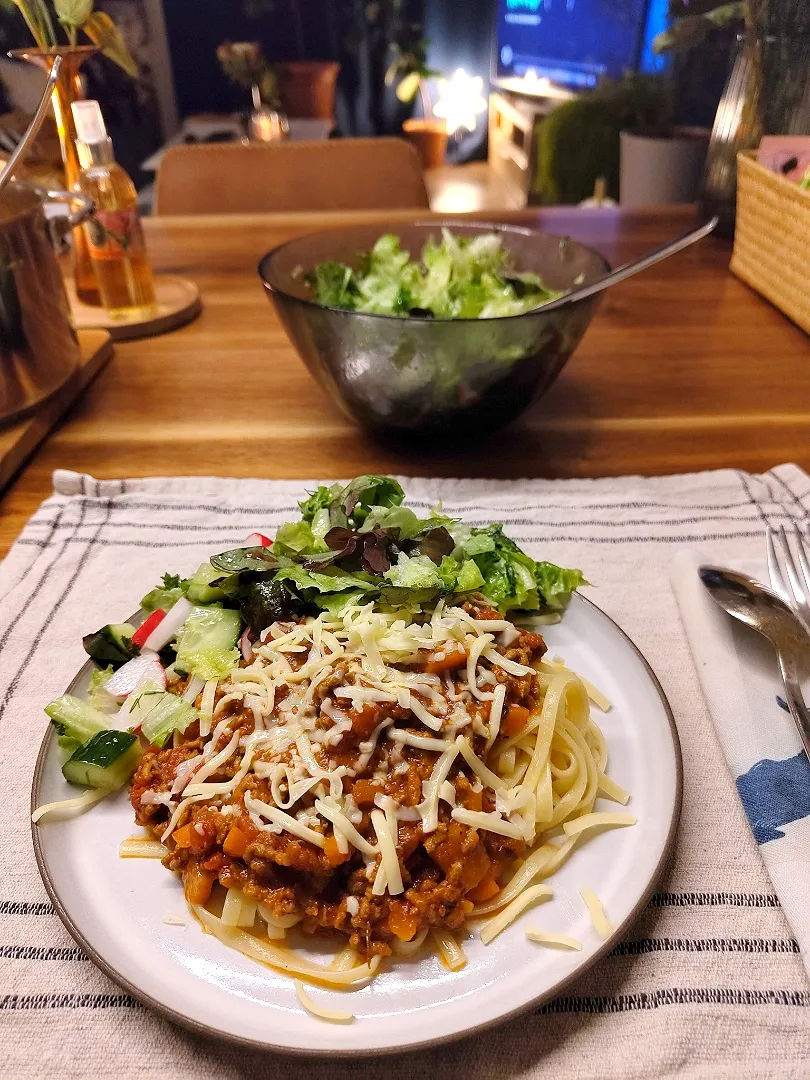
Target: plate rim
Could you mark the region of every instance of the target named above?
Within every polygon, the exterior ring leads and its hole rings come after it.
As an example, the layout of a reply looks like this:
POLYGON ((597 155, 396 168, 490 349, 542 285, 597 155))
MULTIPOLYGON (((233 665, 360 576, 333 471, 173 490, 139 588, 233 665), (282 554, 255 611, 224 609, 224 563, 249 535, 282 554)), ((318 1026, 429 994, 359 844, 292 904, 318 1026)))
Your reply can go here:
MULTIPOLYGON (((50 875, 36 823, 31 822, 32 840, 38 871, 56 913, 73 940, 85 951, 92 962, 114 982, 146 1007, 195 1035, 216 1039, 252 1050, 279 1053, 302 1058, 373 1058, 428 1049, 475 1036, 527 1014, 557 997, 590 970, 609 952, 640 916, 648 904, 671 856, 681 816, 683 792, 683 765, 680 738, 671 705, 656 674, 646 657, 633 640, 612 618, 590 599, 578 593, 577 597, 612 627, 637 656, 660 700, 668 721, 674 754, 675 774, 675 790, 672 815, 658 862, 636 904, 605 941, 571 973, 532 999, 500 1015, 463 1030, 410 1043, 374 1048, 309 1049, 254 1039, 222 1030, 189 1017, 140 989, 105 960, 74 923, 61 901, 50 875)), ((30 807, 32 814, 38 804, 38 794, 46 759, 53 742, 53 726, 48 724, 37 757, 32 781, 30 807)), ((89 659, 78 671, 65 692, 69 693, 94 665, 89 659)), ((140 611, 127 621, 134 622, 144 614, 140 611)))

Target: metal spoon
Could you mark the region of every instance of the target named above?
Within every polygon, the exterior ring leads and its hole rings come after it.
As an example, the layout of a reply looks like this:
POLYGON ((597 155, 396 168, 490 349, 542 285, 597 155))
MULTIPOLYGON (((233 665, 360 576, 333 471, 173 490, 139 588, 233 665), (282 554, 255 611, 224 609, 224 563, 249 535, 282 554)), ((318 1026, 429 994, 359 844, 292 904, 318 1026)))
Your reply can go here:
POLYGON ((810 659, 810 637, 791 609, 771 590, 745 575, 719 567, 704 565, 698 568, 699 577, 716 602, 731 615, 764 636, 775 649, 785 690, 788 707, 798 729, 806 754, 810 760, 810 714, 802 696, 797 670, 810 659))
POLYGON ((45 88, 42 99, 34 116, 27 130, 8 160, 0 175, 0 192, 11 179, 17 167, 25 156, 38 133, 50 105, 52 92, 57 80, 62 64, 62 56, 57 56, 54 61, 45 88))
POLYGON ((715 216, 704 224, 633 262, 626 264, 589 285, 569 291, 562 296, 539 306, 536 310, 548 311, 564 306, 573 301, 577 301, 598 293, 645 270, 690 246, 711 233, 719 223, 719 217, 715 216))

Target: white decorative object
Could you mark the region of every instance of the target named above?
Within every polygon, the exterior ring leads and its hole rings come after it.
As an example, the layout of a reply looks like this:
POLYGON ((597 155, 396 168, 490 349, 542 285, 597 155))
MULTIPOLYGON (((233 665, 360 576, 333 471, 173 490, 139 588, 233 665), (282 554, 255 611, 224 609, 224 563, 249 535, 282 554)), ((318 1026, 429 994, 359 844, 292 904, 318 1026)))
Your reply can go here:
POLYGON ((709 132, 702 129, 675 129, 670 137, 658 137, 626 132, 621 132, 621 160, 620 201, 623 206, 635 206, 693 202, 697 196, 708 146, 709 132))

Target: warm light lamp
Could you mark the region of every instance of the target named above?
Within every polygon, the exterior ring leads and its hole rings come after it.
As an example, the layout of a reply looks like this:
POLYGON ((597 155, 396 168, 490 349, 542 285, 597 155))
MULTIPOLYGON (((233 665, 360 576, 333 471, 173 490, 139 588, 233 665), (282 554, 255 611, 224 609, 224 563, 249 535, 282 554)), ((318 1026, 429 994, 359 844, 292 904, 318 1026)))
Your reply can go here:
POLYGON ((483 79, 479 76, 471 76, 459 67, 450 79, 439 78, 437 86, 438 100, 433 110, 434 115, 445 120, 448 134, 452 135, 461 128, 471 132, 476 129, 477 123, 476 117, 487 110, 487 102, 483 95, 483 79))

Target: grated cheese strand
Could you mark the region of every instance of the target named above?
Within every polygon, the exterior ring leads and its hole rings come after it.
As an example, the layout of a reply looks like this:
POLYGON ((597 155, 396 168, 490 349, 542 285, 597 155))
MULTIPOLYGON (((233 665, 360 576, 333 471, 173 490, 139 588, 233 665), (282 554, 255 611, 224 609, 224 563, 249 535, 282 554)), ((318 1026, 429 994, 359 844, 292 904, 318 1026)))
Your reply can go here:
POLYGON ((398 895, 404 891, 399 861, 396 850, 396 840, 386 815, 383 811, 376 809, 371 812, 371 822, 378 840, 381 857, 380 868, 385 868, 385 880, 378 892, 378 886, 379 870, 372 889, 373 895, 381 895, 386 888, 390 895, 398 895))
POLYGON ((546 932, 531 928, 526 931, 526 939, 542 944, 561 947, 578 951, 582 951, 582 942, 571 936, 559 933, 546 932))
POLYGON ((487 945, 518 917, 530 904, 549 899, 554 895, 552 890, 548 885, 539 884, 528 888, 523 892, 497 915, 485 923, 480 930, 480 938, 483 944, 487 945))
POLYGON ((594 928, 599 936, 605 940, 611 936, 613 929, 605 914, 602 904, 597 895, 589 887, 582 885, 579 890, 581 896, 587 907, 594 928))

